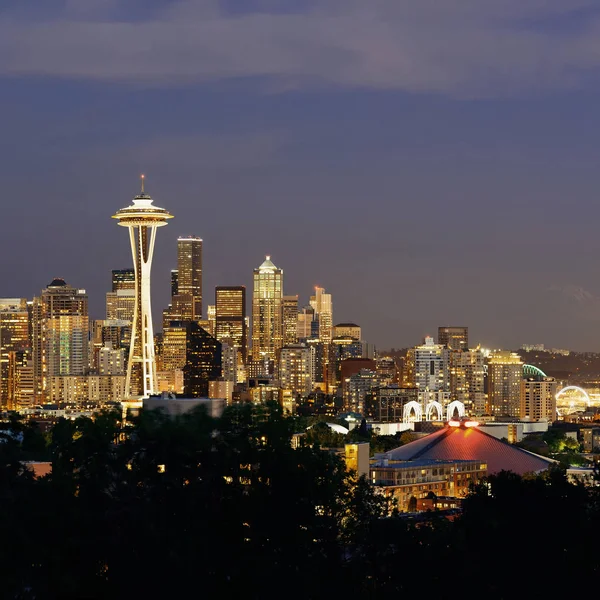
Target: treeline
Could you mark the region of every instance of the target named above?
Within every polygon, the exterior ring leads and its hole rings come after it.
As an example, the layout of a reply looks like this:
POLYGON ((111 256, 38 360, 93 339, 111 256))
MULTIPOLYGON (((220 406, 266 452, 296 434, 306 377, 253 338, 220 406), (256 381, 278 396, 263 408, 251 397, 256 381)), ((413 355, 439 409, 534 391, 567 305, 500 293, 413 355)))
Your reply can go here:
POLYGON ((26 599, 215 598, 298 598, 306 599, 366 597, 516 598, 555 594, 568 582, 576 582, 577 594, 594 591, 599 564, 595 544, 600 528, 600 503, 597 489, 569 483, 560 468, 538 477, 522 478, 507 472, 491 478, 466 498, 463 515, 452 522, 433 513, 427 522, 414 522, 392 512, 386 501, 363 479, 357 479, 336 455, 320 449, 318 443, 293 449, 289 441, 297 426, 273 405, 261 410, 244 406, 229 408, 219 420, 197 411, 172 420, 158 413, 146 412, 125 428, 116 413, 103 413, 95 419, 60 420, 46 437, 15 420, 5 424, 0 451, 0 563, 2 598, 26 599), (36 454, 47 456, 52 463, 51 474, 36 479, 23 461, 36 454))

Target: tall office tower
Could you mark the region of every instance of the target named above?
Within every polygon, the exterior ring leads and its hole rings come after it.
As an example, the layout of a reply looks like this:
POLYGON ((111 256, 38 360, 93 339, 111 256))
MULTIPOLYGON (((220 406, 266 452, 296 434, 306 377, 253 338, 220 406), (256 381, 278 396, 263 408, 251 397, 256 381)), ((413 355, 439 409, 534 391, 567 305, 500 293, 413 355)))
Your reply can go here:
POLYGON ((186 360, 187 332, 187 322, 181 321, 170 321, 168 326, 163 329, 160 361, 157 360, 157 375, 159 382, 160 391, 171 391, 177 393, 183 393, 183 370, 186 360))
POLYGON ((120 269, 118 270, 112 270, 112 292, 126 289, 135 290, 135 269, 120 269))
POLYGON ((34 394, 36 402, 45 402, 49 397, 49 390, 55 384, 54 379, 70 376, 82 376, 86 374, 88 367, 89 332, 88 297, 85 290, 69 287, 63 279, 56 278, 33 300, 32 331, 32 349, 35 384, 34 394))
POLYGON ((315 288, 315 295, 310 297, 310 305, 314 308, 319 324, 319 335, 322 340, 326 342, 332 339, 333 335, 332 302, 332 295, 325 293, 325 289, 317 286, 315 288))
MULTIPOLYGON (((1 298, 0 303, 0 405, 5 408, 10 404, 14 404, 13 397, 9 383, 10 359, 11 353, 28 351, 30 347, 30 315, 25 298, 1 298)), ((16 369, 16 357, 13 361, 16 369)))
POLYGON ((233 344, 232 338, 225 338, 218 340, 221 344, 222 364, 222 371, 220 379, 231 382, 237 383, 243 381, 243 372, 244 374, 243 364, 241 358, 241 351, 239 347, 233 344))
POLYGON ((173 269, 170 273, 171 289, 171 296, 174 296, 178 294, 178 271, 177 269, 173 269))
POLYGON ((166 210, 152 205, 153 199, 144 192, 144 179, 142 175, 141 193, 133 198, 133 204, 118 211, 112 218, 118 219, 119 226, 128 227, 135 272, 135 306, 125 388, 125 400, 144 398, 157 391, 157 383, 152 318, 150 285, 151 267, 157 228, 165 225, 172 216, 166 210))
POLYGON ((35 380, 33 362, 31 358, 31 354, 28 350, 27 352, 11 352, 9 355, 9 396, 7 406, 8 410, 16 410, 33 406, 34 402, 35 380))
POLYGON ((520 397, 520 406, 519 417, 522 419, 529 419, 533 421, 547 421, 551 423, 555 421, 557 417, 556 403, 557 383, 555 379, 551 377, 532 377, 521 380, 520 397))
POLYGON ((413 377, 413 384, 418 388, 420 401, 424 401, 440 392, 444 393, 449 392, 450 388, 449 373, 449 350, 443 345, 434 343, 434 339, 430 336, 426 336, 423 344, 410 349, 408 353, 414 366, 413 377))
POLYGON ((230 340, 228 343, 239 348, 242 360, 246 363, 247 355, 246 306, 246 290, 245 286, 217 286, 215 289, 215 336, 218 341, 222 342, 226 340, 230 340))
POLYGON ((352 338, 356 340, 361 340, 361 327, 353 323, 341 323, 334 326, 333 331, 334 337, 339 338, 352 338))
POLYGON ((512 351, 492 351, 488 358, 488 395, 486 411, 489 415, 519 417, 520 407, 520 395, 521 381, 523 377, 523 363, 520 356, 512 351))
POLYGON ((283 313, 282 309, 283 289, 283 270, 276 267, 270 260, 270 256, 266 256, 265 260, 253 273, 252 333, 252 357, 254 362, 266 359, 276 362, 278 357, 278 352, 283 344, 283 313))
POLYGON ((280 351, 279 367, 278 365, 280 386, 283 389, 291 390, 294 395, 299 395, 305 397, 309 395, 313 388, 314 372, 313 374, 314 362, 313 357, 314 349, 303 344, 294 344, 296 345, 284 346, 280 351))
POLYGON ((457 400, 463 403, 469 416, 479 416, 484 414, 486 409, 485 383, 486 365, 485 355, 480 348, 466 350, 453 350, 449 352, 450 390, 451 400, 457 400))
POLYGON ((442 345, 451 350, 469 350, 468 335, 468 327, 438 327, 438 344, 442 345))
POLYGON ((330 346, 317 338, 311 338, 313 339, 308 339, 303 342, 306 346, 312 349, 312 355, 313 365, 312 369, 313 379, 313 385, 323 390, 326 390, 327 374, 327 369, 330 346))
POLYGON ((283 316, 283 346, 295 345, 298 341, 297 333, 298 325, 298 295, 293 296, 283 296, 282 304, 283 316))
MULTIPOLYGON (((173 307, 178 319, 185 321, 202 320, 202 255, 203 243, 201 238, 193 236, 179 237, 177 241, 177 292, 172 299, 173 307)), ((173 290, 173 279, 170 284, 173 290)))
POLYGON ((112 270, 112 286, 111 291, 106 294, 106 319, 113 320, 119 320, 132 322, 135 308, 135 269, 121 269, 119 270, 112 270))
POLYGON ((222 364, 222 352, 221 343, 193 321, 186 324, 187 335, 186 352, 186 362, 184 368, 184 392, 187 397, 208 397, 210 380, 217 380, 221 376, 222 364))
POLYGON ((309 339, 319 339, 319 332, 318 321, 315 315, 315 309, 311 306, 305 306, 301 311, 297 313, 296 336, 299 342, 303 342, 309 339))
POLYGON ((162 371, 169 371, 182 370, 185 365, 186 359, 187 335, 187 322, 181 321, 171 321, 168 327, 164 329, 162 340, 161 367, 162 371))

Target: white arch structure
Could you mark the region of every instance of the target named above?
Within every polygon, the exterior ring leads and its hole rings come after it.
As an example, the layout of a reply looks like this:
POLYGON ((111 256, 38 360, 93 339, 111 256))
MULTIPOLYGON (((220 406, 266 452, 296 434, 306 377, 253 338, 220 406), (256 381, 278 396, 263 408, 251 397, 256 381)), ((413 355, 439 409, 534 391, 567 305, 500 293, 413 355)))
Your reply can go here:
MULTIPOLYGON (((563 388, 556 394, 555 398, 558 404, 559 399, 565 392, 570 391, 578 391, 584 396, 586 405, 589 407, 592 401, 588 393, 582 388, 578 386, 571 385, 563 388)), ((558 414, 560 415, 563 413, 557 409, 558 414)))
POLYGON ((409 423, 415 421, 422 421, 422 410, 421 406, 418 402, 413 400, 409 402, 404 406, 403 411, 403 423, 409 423), (411 415, 414 411, 414 419, 411 420, 411 415))
POLYGON ((458 417, 461 418, 465 416, 465 407, 463 403, 457 400, 451 402, 447 407, 447 419, 448 421, 452 420, 455 410, 459 411, 458 412, 458 417))
POLYGON ((437 414, 437 420, 443 420, 443 408, 442 404, 436 401, 431 401, 433 402, 428 403, 426 407, 426 421, 434 421, 433 416, 434 410, 437 414))

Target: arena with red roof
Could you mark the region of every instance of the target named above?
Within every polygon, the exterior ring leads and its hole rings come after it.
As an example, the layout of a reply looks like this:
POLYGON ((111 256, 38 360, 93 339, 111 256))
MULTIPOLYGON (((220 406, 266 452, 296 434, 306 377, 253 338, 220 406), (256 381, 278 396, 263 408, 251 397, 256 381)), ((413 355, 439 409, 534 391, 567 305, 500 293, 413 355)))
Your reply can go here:
POLYGON ((424 437, 382 454, 376 454, 376 459, 386 459, 390 461, 438 460, 442 461, 465 460, 477 460, 487 462, 488 475, 504 471, 511 471, 520 475, 543 472, 557 461, 533 453, 498 439, 480 430, 477 422, 466 420, 462 421, 450 421, 441 429, 424 437))

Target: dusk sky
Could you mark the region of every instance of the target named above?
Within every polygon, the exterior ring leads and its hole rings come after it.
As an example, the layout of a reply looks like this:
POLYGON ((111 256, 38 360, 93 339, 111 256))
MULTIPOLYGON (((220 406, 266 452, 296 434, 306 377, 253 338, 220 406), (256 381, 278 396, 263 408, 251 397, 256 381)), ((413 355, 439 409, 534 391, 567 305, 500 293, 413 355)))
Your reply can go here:
POLYGON ((597 0, 31 0, 1 0, 0 5, 0 89, 1 297, 33 297, 56 276, 89 292, 91 318, 102 318, 112 269, 132 266, 127 232, 110 217, 139 191, 139 173, 146 173, 146 191, 176 217, 158 232, 152 277, 155 329, 160 329, 160 313, 169 301, 169 270, 176 267, 176 237, 197 234, 204 239, 204 305, 213 303, 215 285, 252 285, 252 271, 268 254, 284 272, 285 294, 299 294, 302 307, 317 283, 333 294, 334 322, 353 321, 363 326, 363 337, 381 349, 415 345, 442 325, 469 325, 472 344, 515 349, 526 343, 600 352, 600 6, 597 0))

